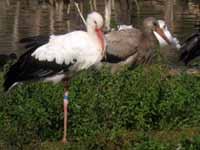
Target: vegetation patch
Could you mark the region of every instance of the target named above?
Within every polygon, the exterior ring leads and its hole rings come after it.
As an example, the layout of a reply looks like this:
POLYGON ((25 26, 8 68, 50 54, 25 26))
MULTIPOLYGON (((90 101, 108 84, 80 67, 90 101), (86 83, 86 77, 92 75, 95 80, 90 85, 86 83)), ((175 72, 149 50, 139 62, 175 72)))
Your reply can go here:
MULTIPOLYGON (((35 83, 20 85, 8 93, 4 93, 1 85, 0 89, 0 147, 23 149, 27 148, 48 149, 55 147, 55 149, 87 149, 131 149, 142 150, 149 149, 156 150, 160 149, 165 150, 169 150, 178 148, 182 150, 189 149, 193 150, 199 148, 199 128, 197 128, 200 122, 200 78, 193 76, 184 73, 176 76, 170 76, 168 73, 169 70, 167 66, 159 65, 154 65, 150 66, 139 66, 133 70, 128 67, 116 74, 111 74, 108 69, 104 69, 100 72, 92 70, 82 72, 73 79, 70 84, 69 127, 68 133, 69 145, 63 146, 55 141, 61 140, 63 127, 63 84, 35 83)), ((0 76, 0 84, 3 84, 3 72, 0 76)))

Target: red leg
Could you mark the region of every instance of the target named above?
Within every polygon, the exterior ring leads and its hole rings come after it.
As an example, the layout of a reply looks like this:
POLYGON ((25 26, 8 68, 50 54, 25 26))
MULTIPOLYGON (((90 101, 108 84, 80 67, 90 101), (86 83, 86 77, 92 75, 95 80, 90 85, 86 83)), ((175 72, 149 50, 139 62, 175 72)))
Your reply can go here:
POLYGON ((68 103, 69 105, 68 96, 68 85, 66 81, 64 82, 65 86, 64 84, 65 87, 64 100, 63 104, 64 108, 64 127, 63 136, 62 143, 65 144, 67 143, 67 129, 68 115, 68 103))

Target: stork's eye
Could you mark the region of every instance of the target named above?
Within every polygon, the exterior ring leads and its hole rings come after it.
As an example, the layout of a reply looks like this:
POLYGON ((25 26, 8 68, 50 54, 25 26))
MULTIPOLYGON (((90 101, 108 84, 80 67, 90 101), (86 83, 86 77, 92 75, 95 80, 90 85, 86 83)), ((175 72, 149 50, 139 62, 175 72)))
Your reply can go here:
POLYGON ((97 26, 97 22, 95 21, 94 22, 97 26))
POLYGON ((154 27, 155 26, 158 26, 158 23, 157 22, 153 22, 154 27))

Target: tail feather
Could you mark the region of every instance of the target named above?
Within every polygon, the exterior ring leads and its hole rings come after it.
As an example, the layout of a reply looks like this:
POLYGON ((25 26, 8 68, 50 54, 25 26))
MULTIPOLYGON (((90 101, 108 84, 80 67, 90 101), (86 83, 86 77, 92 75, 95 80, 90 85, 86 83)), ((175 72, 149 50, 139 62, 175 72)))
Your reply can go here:
POLYGON ((48 43, 49 39, 49 36, 33 36, 35 37, 31 37, 25 38, 19 41, 20 43, 24 44, 26 49, 27 49, 27 53, 26 51, 23 55, 22 54, 16 63, 10 67, 9 71, 6 73, 5 77, 5 81, 3 85, 4 86, 4 90, 7 91, 16 85, 16 83, 22 82, 28 78, 26 75, 27 71, 27 69, 32 73, 32 69, 28 68, 29 66, 25 64, 30 63, 30 64, 35 62, 30 62, 35 60, 31 60, 31 55, 33 51, 44 44, 48 43))
POLYGON ((49 37, 50 36, 33 36, 31 37, 27 37, 20 40, 19 42, 22 43, 37 42, 48 41, 49 37))
POLYGON ((19 66, 16 62, 16 64, 12 65, 9 70, 5 75, 5 80, 3 85, 4 89, 4 91, 7 91, 13 87, 14 87, 14 84, 15 86, 18 81, 19 83, 18 74, 19 70, 19 66))
POLYGON ((25 47, 24 45, 25 49, 29 50, 31 49, 35 49, 49 42, 49 36, 34 36, 32 37, 28 37, 20 40, 19 42, 25 45, 25 47))
POLYGON ((13 80, 9 78, 7 79, 6 79, 3 85, 4 87, 4 91, 7 92, 8 91, 18 83, 14 81, 16 80, 13 80))
POLYGON ((18 83, 17 82, 16 78, 12 75, 12 77, 9 73, 7 74, 6 75, 5 80, 3 85, 4 89, 5 92, 9 90, 10 89, 12 89, 10 88, 15 86, 12 86, 16 84, 14 83, 18 83))

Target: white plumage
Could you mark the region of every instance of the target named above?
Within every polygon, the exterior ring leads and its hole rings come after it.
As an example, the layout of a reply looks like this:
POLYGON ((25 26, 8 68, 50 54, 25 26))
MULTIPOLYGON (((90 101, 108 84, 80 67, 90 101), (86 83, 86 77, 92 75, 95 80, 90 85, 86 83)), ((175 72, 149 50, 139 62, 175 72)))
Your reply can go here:
POLYGON ((69 65, 70 63, 74 64, 74 67, 69 68, 73 71, 75 67, 77 71, 89 68, 90 66, 95 64, 101 60, 103 56, 101 52, 105 49, 104 45, 102 48, 101 42, 106 42, 104 41, 100 41, 104 38, 103 37, 99 37, 99 35, 96 30, 97 29, 101 28, 103 24, 103 19, 98 13, 94 12, 90 14, 89 13, 87 20, 87 32, 81 31, 76 31, 63 35, 56 36, 54 35, 50 36, 49 42, 46 44, 36 49, 31 55, 40 61, 46 61, 50 62, 54 61, 58 64, 63 65, 61 64, 69 65), (75 65, 74 62, 74 61, 76 61, 75 65))
POLYGON ((74 63, 74 60, 76 60, 75 66, 79 69, 77 71, 84 69, 86 69, 92 65, 98 62, 102 59, 101 50, 101 46, 100 48, 98 43, 98 46, 96 43, 88 33, 83 31, 76 31, 64 35, 56 36, 51 36, 49 42, 35 50, 35 52, 31 55, 40 61, 48 61, 50 62, 55 60, 56 63, 61 65, 63 64, 67 65, 71 63, 74 63))
POLYGON ((133 29, 133 26, 131 25, 119 25, 117 26, 118 30, 119 31, 124 30, 133 29))

